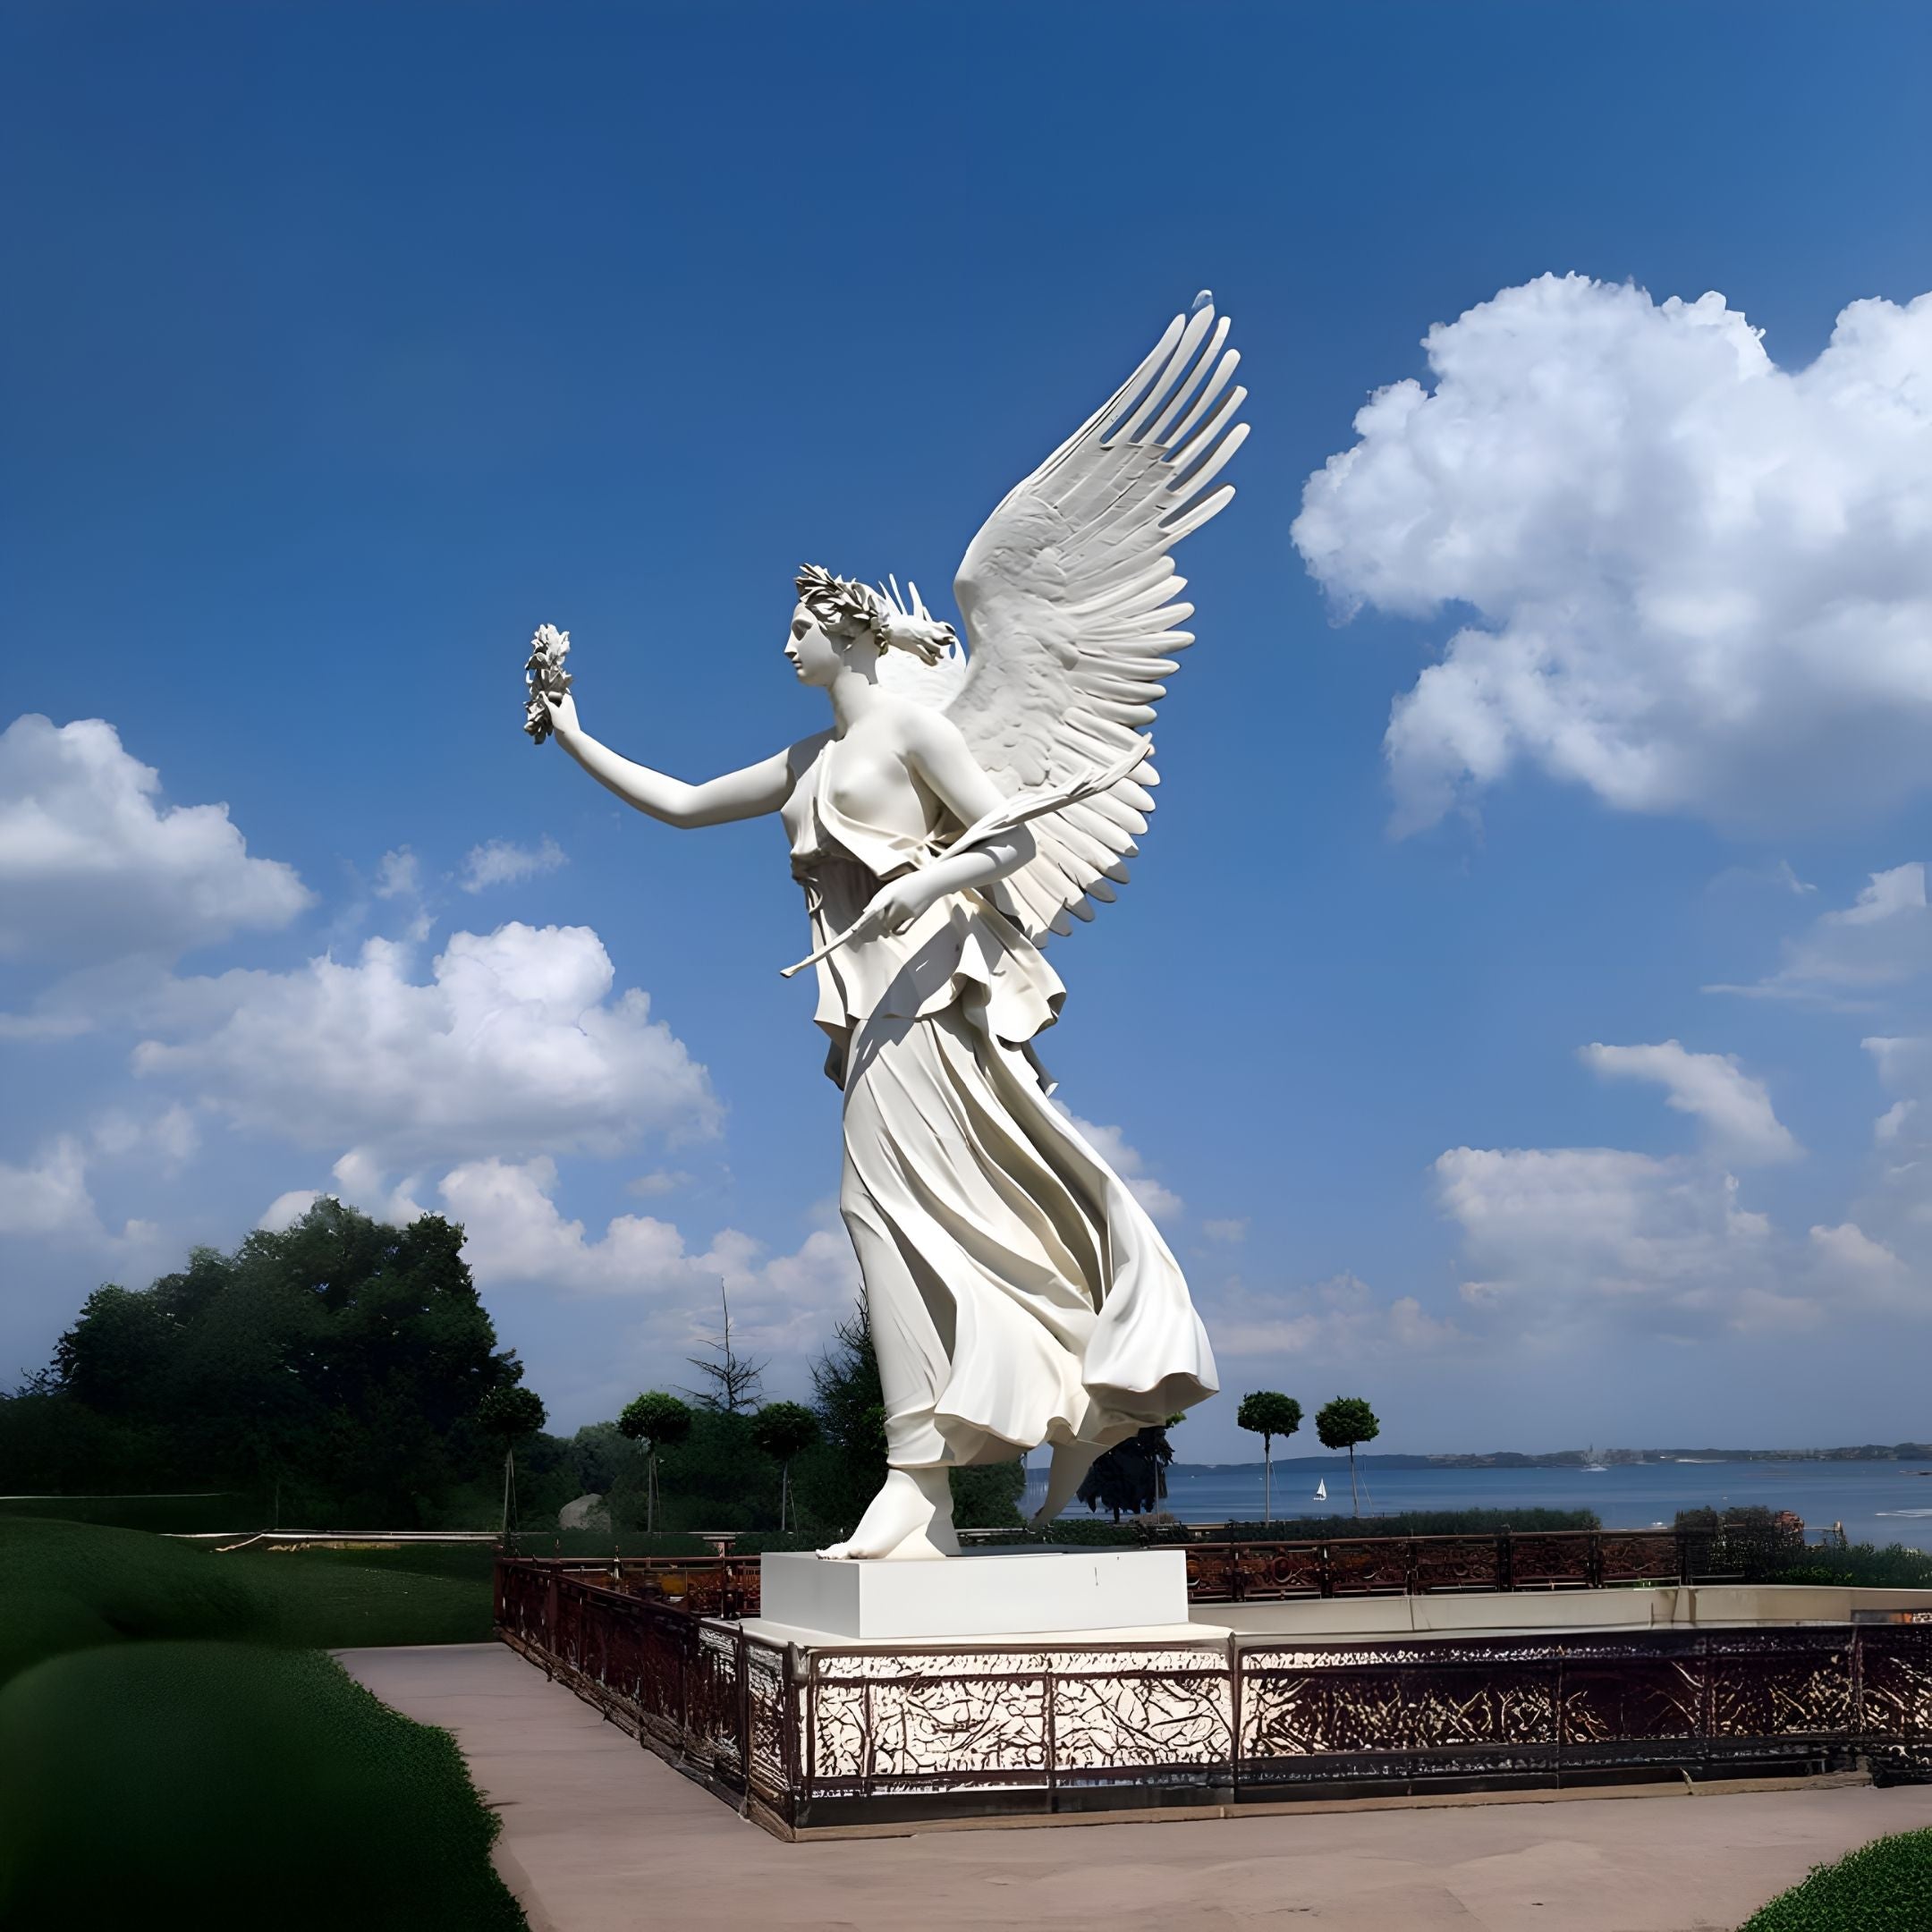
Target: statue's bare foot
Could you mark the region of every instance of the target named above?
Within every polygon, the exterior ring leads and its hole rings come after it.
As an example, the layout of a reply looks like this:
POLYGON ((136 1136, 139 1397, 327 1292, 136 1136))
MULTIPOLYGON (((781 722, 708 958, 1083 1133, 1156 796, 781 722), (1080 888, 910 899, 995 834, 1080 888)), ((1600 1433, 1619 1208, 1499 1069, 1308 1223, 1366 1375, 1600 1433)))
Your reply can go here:
POLYGON ((1099 1447, 1081 1442, 1070 1445, 1055 1445, 1052 1451, 1046 1493, 1041 1506, 1030 1520, 1029 1527, 1038 1531, 1044 1531, 1074 1497, 1091 1467, 1103 1452, 1099 1447))
POLYGON ((959 1555, 959 1543, 953 1521, 949 1473, 945 1467, 889 1470, 886 1482, 866 1511, 852 1538, 818 1550, 819 1557, 835 1560, 916 1560, 959 1555))

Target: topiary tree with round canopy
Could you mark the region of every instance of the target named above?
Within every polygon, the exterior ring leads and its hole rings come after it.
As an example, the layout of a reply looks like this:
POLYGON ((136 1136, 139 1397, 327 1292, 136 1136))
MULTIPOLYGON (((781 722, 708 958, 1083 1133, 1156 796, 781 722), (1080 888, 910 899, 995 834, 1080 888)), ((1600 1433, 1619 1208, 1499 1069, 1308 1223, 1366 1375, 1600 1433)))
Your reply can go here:
POLYGON ((627 1438, 644 1443, 647 1449, 647 1532, 655 1532, 659 1498, 657 1463, 660 1451, 678 1445, 689 1437, 692 1425, 692 1412, 686 1403, 666 1392, 652 1391, 640 1394, 624 1407, 618 1417, 618 1429, 627 1438))
POLYGON ((1363 1399, 1337 1397, 1324 1406, 1316 1415, 1317 1434, 1325 1446, 1335 1451, 1346 1450, 1349 1455, 1352 1506, 1355 1516, 1360 1517, 1359 1493, 1356 1487, 1355 1445, 1374 1439, 1379 1433, 1379 1422, 1368 1403, 1363 1399))
POLYGON ((1275 1436, 1289 1436, 1298 1430, 1303 1416, 1300 1402, 1278 1392, 1262 1390, 1250 1393, 1242 1398, 1235 1416, 1239 1428, 1261 1435, 1264 1444, 1264 1523, 1271 1522, 1271 1479, 1272 1440, 1275 1436))
POLYGON ((501 1385, 487 1392, 478 1405, 476 1419, 479 1428, 488 1436, 503 1443, 504 1449, 504 1492, 500 1535, 506 1537, 510 1532, 514 1491, 513 1445, 541 1431, 547 1419, 546 1407, 534 1391, 516 1385, 501 1385))
POLYGON ((819 1420, 810 1409, 793 1402, 781 1401, 763 1405, 752 1419, 750 1436, 755 1446, 781 1463, 780 1531, 785 1530, 790 1496, 789 1474, 792 1458, 814 1446, 821 1436, 819 1420))

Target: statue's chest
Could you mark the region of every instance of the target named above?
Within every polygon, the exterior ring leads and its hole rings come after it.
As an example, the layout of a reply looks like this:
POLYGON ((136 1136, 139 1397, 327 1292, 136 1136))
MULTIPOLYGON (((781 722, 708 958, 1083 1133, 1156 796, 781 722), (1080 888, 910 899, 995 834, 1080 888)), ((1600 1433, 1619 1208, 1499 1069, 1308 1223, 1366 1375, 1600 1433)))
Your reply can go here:
POLYGON ((822 798, 838 816, 888 831, 922 835, 926 828, 926 811, 918 788, 900 759, 870 752, 860 747, 828 746, 822 757, 822 798))

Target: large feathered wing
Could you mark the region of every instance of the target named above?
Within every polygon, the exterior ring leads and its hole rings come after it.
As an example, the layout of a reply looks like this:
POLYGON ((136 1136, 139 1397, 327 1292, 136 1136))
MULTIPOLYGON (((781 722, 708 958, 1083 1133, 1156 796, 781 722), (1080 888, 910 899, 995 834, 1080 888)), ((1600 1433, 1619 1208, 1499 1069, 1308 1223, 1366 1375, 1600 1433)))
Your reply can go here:
MULTIPOLYGON (((1239 356, 1224 347, 1230 326, 1204 295, 1188 316, 1175 318, 1146 360, 1114 395, 997 506, 968 548, 954 585, 970 646, 964 682, 945 709, 1004 794, 1069 784, 1119 766, 1133 751, 1175 665, 1172 654, 1193 642, 1170 552, 1232 500, 1233 487, 1214 481, 1249 431, 1234 419, 1248 392, 1230 384, 1239 356)), ((1071 930, 1069 915, 1091 919, 1093 899, 1111 901, 1153 807, 1151 767, 1144 761, 1103 790, 1031 820, 1037 856, 996 888, 1008 911, 1034 939, 1071 930)))

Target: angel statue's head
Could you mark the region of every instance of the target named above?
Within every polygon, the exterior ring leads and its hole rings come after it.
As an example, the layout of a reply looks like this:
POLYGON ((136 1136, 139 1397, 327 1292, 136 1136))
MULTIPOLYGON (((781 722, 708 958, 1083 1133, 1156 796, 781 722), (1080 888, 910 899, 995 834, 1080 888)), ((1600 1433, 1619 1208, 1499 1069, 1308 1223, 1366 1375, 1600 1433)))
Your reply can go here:
POLYGON ((908 601, 899 597, 896 583, 874 589, 859 581, 835 577, 820 565, 806 564, 796 579, 798 599, 784 650, 801 682, 817 686, 829 685, 842 669, 853 668, 876 676, 879 657, 889 648, 909 651, 926 665, 936 664, 954 640, 952 627, 931 618, 913 586, 908 601))

